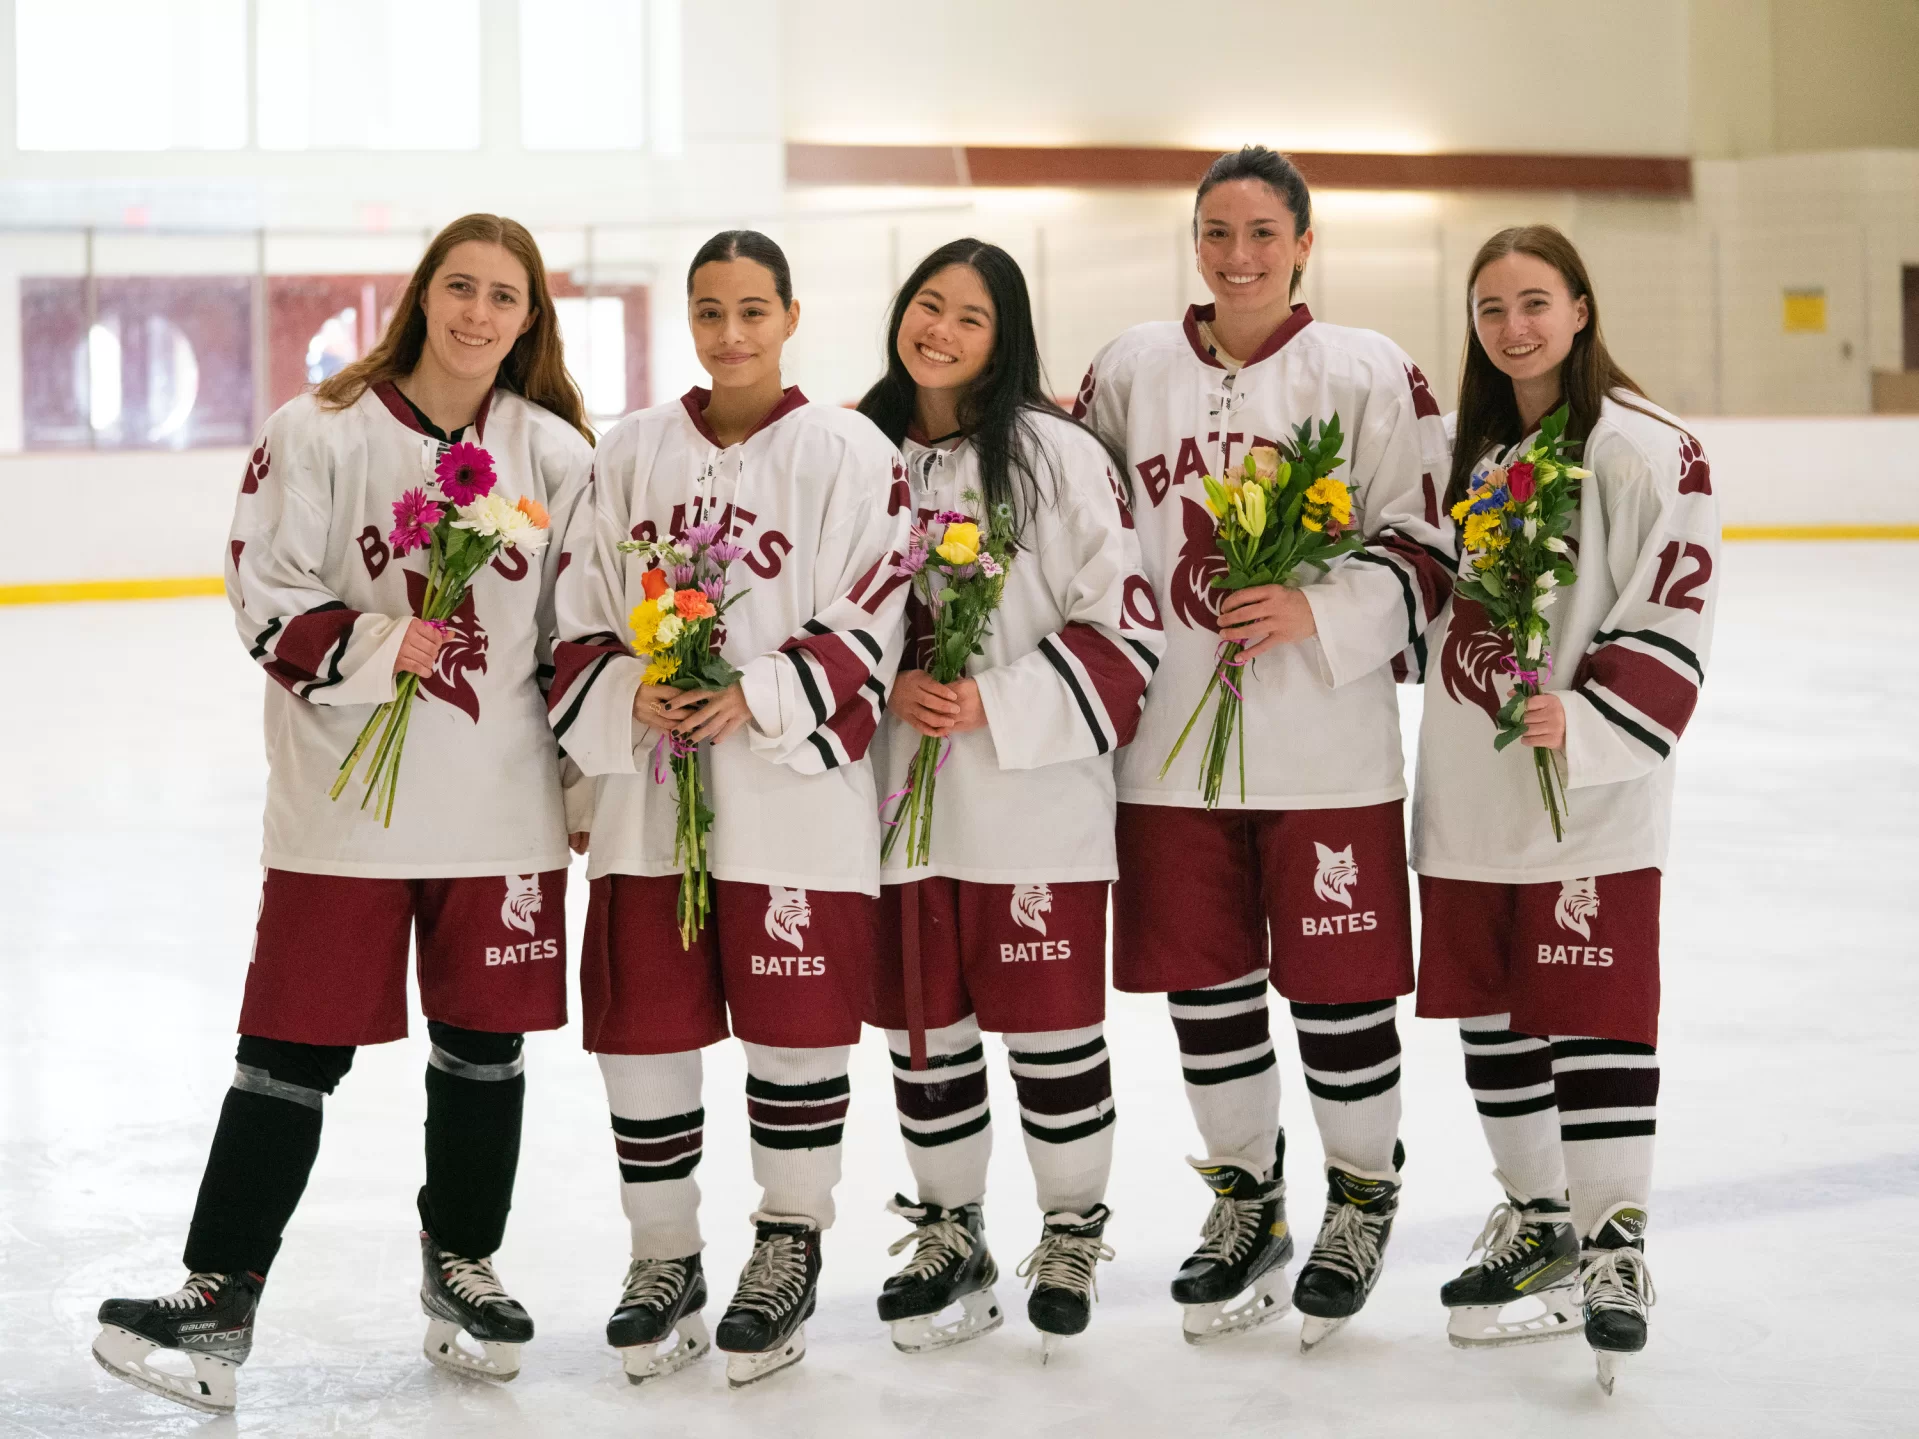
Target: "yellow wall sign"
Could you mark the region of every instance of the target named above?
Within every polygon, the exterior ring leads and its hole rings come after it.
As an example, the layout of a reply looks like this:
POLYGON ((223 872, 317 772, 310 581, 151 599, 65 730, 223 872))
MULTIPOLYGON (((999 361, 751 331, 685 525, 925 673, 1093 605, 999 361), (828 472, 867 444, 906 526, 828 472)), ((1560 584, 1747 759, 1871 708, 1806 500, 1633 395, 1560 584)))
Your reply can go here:
POLYGON ((1783 292, 1783 330, 1787 333, 1805 333, 1824 334, 1827 329, 1826 292, 1822 289, 1788 289, 1783 292))

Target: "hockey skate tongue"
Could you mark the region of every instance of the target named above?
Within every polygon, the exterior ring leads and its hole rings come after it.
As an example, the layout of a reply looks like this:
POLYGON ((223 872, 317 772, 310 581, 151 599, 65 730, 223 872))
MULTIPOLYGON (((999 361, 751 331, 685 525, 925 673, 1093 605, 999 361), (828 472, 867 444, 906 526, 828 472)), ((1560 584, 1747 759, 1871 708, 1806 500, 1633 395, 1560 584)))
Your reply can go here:
POLYGON ((1621 1207, 1606 1218, 1594 1234, 1592 1242, 1598 1247, 1612 1249, 1638 1246, 1643 1242, 1649 1219, 1643 1210, 1630 1207, 1621 1207))
POLYGON ((1369 1206, 1391 1191, 1393 1186, 1385 1181, 1364 1178, 1335 1168, 1329 1172, 1329 1187, 1333 1198, 1363 1208, 1369 1206))
POLYGON ((1227 1198, 1255 1198, 1261 1187, 1255 1176, 1235 1165, 1211 1165, 1195 1163, 1194 1167, 1202 1179, 1215 1194, 1227 1198))

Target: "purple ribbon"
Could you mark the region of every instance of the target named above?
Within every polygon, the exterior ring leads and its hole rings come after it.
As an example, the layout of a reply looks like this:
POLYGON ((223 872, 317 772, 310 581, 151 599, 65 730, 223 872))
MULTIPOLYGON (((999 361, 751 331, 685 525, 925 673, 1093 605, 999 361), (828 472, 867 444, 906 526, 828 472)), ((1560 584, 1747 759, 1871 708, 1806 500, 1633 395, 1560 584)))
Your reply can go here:
POLYGON ((1521 683, 1537 687, 1552 675, 1552 651, 1546 650, 1543 654, 1539 669, 1521 669, 1515 656, 1508 654, 1501 662, 1500 669, 1505 673, 1514 677, 1521 683))
MULTIPOLYGON (((886 808, 911 793, 915 785, 910 779, 907 784, 882 800, 879 807, 882 819, 888 827, 896 827, 901 822, 899 819, 885 820, 884 815, 886 808)), ((949 739, 934 769, 935 777, 943 769, 952 752, 952 743, 949 739)))
POLYGON ((1243 645, 1240 653, 1228 658, 1227 651, 1229 647, 1241 643, 1237 641, 1221 640, 1216 650, 1216 667, 1220 670, 1219 679, 1224 688, 1233 694, 1236 700, 1243 704, 1244 700, 1241 692, 1224 672, 1228 668, 1243 667, 1251 662, 1243 656, 1243 645))
POLYGON ((653 749, 652 758, 652 772, 655 783, 666 783, 671 774, 663 764, 663 755, 670 743, 672 759, 680 759, 697 751, 697 742, 686 742, 674 732, 663 732, 653 749))

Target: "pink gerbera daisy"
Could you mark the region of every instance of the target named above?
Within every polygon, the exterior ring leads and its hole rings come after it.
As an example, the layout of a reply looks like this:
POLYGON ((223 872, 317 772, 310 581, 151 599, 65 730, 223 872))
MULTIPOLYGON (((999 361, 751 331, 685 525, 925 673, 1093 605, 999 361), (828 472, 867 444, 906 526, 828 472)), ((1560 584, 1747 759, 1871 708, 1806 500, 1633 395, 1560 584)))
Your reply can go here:
POLYGON ((404 493, 401 499, 392 505, 396 527, 390 532, 389 540, 396 555, 402 556, 430 544, 432 527, 438 523, 444 513, 442 505, 429 499, 421 489, 414 489, 404 493))
POLYGON ((494 486, 496 478, 491 455, 481 447, 464 441, 450 446, 436 464, 436 477, 443 493, 455 506, 464 506, 490 493, 494 486))

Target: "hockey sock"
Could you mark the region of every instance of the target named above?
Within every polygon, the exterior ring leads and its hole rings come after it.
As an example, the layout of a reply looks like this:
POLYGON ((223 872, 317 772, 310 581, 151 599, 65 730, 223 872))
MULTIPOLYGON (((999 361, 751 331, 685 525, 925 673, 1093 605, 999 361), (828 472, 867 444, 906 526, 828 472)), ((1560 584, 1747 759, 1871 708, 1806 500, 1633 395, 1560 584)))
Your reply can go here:
POLYGON ((925 1032, 927 1068, 912 1070, 907 1031, 887 1031, 899 1123, 919 1200, 952 1209, 980 1200, 984 1196, 992 1139, 984 1049, 977 1019, 970 1015, 955 1023, 925 1032))
POLYGON ((1305 1078, 1326 1158, 1367 1174, 1390 1174, 1401 1112, 1400 1071, 1401 1048, 1396 1028, 1396 999, 1341 1004, 1290 1004, 1305 1078))
POLYGON ((810 1219, 820 1230, 831 1226, 835 1215, 833 1193, 841 1174, 843 1127, 851 1093, 847 1075, 850 1046, 798 1049, 770 1047, 743 1041, 748 1071, 746 1088, 753 1173, 764 1192, 761 1213, 810 1219))
POLYGON ((1111 1071, 1102 1024, 1068 1030, 1004 1035, 1019 1103, 1024 1138, 1041 1212, 1087 1214, 1104 1199, 1111 1168, 1115 1119, 1111 1071))
POLYGON ((1222 984, 1167 995, 1188 1098, 1208 1159, 1234 1163, 1263 1180, 1272 1178, 1279 1129, 1279 1081, 1270 1033, 1267 991, 1268 971, 1263 968, 1222 984))
POLYGON ((632 1232, 632 1256, 637 1259, 676 1259, 698 1253, 703 1247, 698 1218, 700 1192, 693 1173, 703 1157, 702 1054, 697 1050, 659 1055, 597 1055, 607 1093, 622 1183, 621 1198, 632 1232))
POLYGON ((1551 1046, 1546 1039, 1511 1032, 1508 1013, 1460 1019, 1466 1079, 1500 1176, 1521 1199, 1562 1198, 1567 1188, 1554 1083, 1551 1046))
POLYGON ((214 1273, 267 1272, 281 1244, 283 1233, 305 1188, 319 1149, 323 1100, 350 1068, 355 1050, 349 1046, 315 1046, 242 1035, 237 1048, 235 1077, 224 1101, 182 1258, 189 1271, 214 1273))
POLYGON ((429 1020, 430 1054, 425 1078, 427 1101, 425 1128, 426 1180, 417 1201, 422 1225, 441 1247, 468 1258, 485 1258, 495 1253, 503 1237, 517 1168, 525 1087, 522 1035, 467 1030, 429 1020))
POLYGON ((1649 1211, 1659 1067, 1654 1046, 1607 1039, 1552 1036, 1552 1065, 1573 1221, 1580 1236, 1589 1236, 1610 1208, 1623 1203, 1649 1211))

